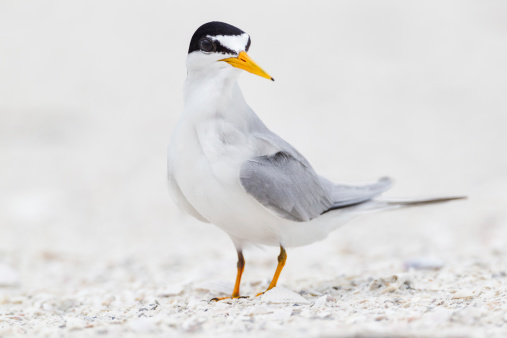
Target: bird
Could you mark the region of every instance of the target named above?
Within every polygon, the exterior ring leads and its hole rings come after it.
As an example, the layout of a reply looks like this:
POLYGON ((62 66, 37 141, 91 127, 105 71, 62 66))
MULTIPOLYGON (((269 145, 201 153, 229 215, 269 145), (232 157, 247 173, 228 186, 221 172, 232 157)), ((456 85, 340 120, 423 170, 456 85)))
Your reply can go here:
POLYGON ((241 279, 245 266, 243 248, 250 244, 280 247, 276 271, 266 291, 275 287, 287 259, 286 248, 306 245, 324 239, 331 232, 355 217, 366 213, 410 206, 433 204, 465 198, 464 196, 422 199, 387 199, 380 196, 392 186, 392 180, 386 176, 368 184, 356 185, 335 183, 317 174, 306 158, 287 142, 268 128, 246 102, 238 83, 238 76, 245 71, 273 81, 275 80, 247 55, 251 44, 251 37, 239 28, 223 22, 213 21, 201 25, 192 35, 186 60, 187 76, 184 85, 184 109, 173 130, 168 149, 168 173, 169 189, 177 205, 187 213, 200 221, 213 224, 223 230, 231 239, 237 251, 237 273, 234 288, 230 297, 212 298, 218 300, 241 297, 240 290, 241 279))

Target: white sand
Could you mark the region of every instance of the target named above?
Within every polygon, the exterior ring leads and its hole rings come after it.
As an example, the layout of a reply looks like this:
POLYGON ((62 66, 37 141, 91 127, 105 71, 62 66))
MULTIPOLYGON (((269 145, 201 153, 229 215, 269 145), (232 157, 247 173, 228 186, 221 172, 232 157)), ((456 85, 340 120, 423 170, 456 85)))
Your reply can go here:
MULTIPOLYGON (((291 2, 291 6, 260 1, 247 8, 237 3, 189 3, 176 8, 171 2, 141 3, 118 1, 96 4, 83 1, 68 3, 3 1, 0 6, 0 336, 191 336, 390 337, 500 337, 507 336, 507 132, 507 28, 505 3, 453 2, 413 5, 390 2, 346 2, 315 5, 291 2), (171 130, 182 108, 181 89, 185 74, 184 63, 189 37, 199 25, 214 18, 236 24, 252 35, 251 57, 275 77, 274 83, 246 74, 240 79, 246 98, 267 124, 306 155, 318 172, 334 180, 353 181, 391 175, 398 183, 387 196, 470 195, 469 201, 366 216, 337 231, 323 242, 288 250, 288 261, 276 289, 258 298, 208 303, 208 299, 229 294, 234 280, 236 259, 232 243, 218 228, 192 220, 178 211, 170 199, 165 182, 165 151, 171 130)), ((251 296, 266 289, 275 267, 278 248, 250 249, 245 252, 246 266, 241 293, 251 296)))

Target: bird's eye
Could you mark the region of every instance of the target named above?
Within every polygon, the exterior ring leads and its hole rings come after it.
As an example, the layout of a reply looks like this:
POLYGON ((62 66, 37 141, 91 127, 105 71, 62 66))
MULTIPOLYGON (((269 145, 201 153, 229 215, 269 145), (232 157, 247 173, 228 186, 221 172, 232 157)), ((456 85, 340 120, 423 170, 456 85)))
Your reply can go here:
POLYGON ((201 50, 207 53, 213 52, 215 50, 215 46, 211 40, 207 38, 204 38, 199 41, 199 46, 201 50))

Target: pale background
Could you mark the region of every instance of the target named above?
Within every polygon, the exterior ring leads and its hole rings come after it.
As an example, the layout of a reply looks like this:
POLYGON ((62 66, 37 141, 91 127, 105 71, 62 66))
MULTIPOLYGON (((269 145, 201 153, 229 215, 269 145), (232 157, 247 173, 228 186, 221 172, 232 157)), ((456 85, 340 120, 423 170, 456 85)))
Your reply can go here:
MULTIPOLYGON (((297 280, 315 281, 369 271, 395 272, 402 269, 404 260, 419 256, 432 255, 457 268, 477 259, 494 271, 505 271, 507 232, 507 3, 503 1, 450 1, 412 2, 390 1, 253 1, 191 1, 178 3, 166 1, 0 1, 0 262, 16 273, 16 286, 0 289, 0 294, 26 294, 30 290, 59 289, 63 284, 85 279, 99 289, 109 269, 130 260, 147 271, 148 278, 160 284, 234 279, 236 258, 232 243, 218 228, 191 219, 176 209, 168 193, 166 181, 166 151, 171 132, 183 108, 182 87, 186 75, 185 61, 189 40, 196 28, 207 21, 220 20, 241 28, 253 37, 249 55, 277 80, 273 83, 246 73, 239 79, 246 99, 267 125, 301 151, 320 174, 336 181, 363 181, 387 175, 396 179, 396 186, 385 195, 396 197, 414 196, 469 195, 468 201, 363 217, 330 235, 326 241, 289 251, 287 265, 279 283, 297 292, 304 288, 297 280)), ((244 283, 268 280, 274 270, 277 248, 247 250, 244 283)), ((112 278, 114 290, 124 287, 122 274, 112 278)))

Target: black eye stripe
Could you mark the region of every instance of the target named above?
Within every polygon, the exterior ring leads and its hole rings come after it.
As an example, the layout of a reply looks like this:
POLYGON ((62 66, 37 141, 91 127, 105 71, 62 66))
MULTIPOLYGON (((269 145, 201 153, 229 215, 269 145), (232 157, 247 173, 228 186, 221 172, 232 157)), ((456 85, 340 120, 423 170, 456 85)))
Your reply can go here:
POLYGON ((238 54, 237 52, 226 47, 221 44, 217 41, 215 41, 216 47, 216 51, 217 53, 228 54, 236 55, 238 54))
POLYGON ((238 53, 237 52, 228 48, 224 46, 217 40, 211 40, 213 39, 206 37, 208 38, 202 38, 199 42, 199 49, 204 52, 209 53, 214 52, 224 54, 230 54, 235 55, 238 53))
MULTIPOLYGON (((198 45, 200 50, 206 53, 212 53, 212 52, 224 54, 228 54, 237 55, 238 53, 237 51, 230 49, 227 47, 222 45, 219 40, 214 40, 210 38, 206 37, 199 40, 198 45)), ((249 47, 249 45, 247 45, 246 50, 247 51, 249 47)))

